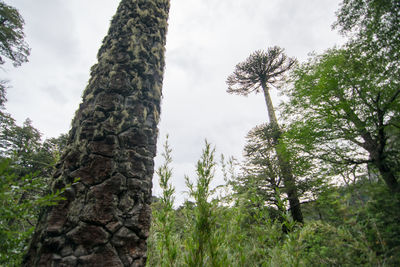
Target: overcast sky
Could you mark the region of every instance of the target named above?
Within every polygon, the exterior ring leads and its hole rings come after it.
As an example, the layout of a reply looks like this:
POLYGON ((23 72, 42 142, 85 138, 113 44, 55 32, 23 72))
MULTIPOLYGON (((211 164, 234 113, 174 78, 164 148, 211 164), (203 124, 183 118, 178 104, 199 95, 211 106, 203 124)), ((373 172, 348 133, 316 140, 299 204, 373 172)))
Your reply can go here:
MULTIPOLYGON (((220 154, 241 158, 247 132, 255 126, 267 121, 267 112, 263 95, 254 95, 247 97, 227 94, 225 80, 236 64, 244 60, 253 51, 277 45, 285 49, 288 55, 304 61, 311 51, 320 52, 342 42, 337 32, 331 30, 331 25, 335 19, 335 13, 341 1, 337 0, 172 0, 170 12, 163 94, 162 110, 158 150, 161 151, 166 134, 170 134, 170 143, 173 150, 173 183, 176 188, 178 203, 182 201, 185 188, 184 173, 193 177, 194 166, 200 155, 206 139, 216 146, 218 158, 220 154)), ((81 95, 89 79, 89 69, 96 61, 96 55, 119 1, 115 0, 6 0, 5 2, 18 8, 25 21, 26 40, 32 49, 29 62, 18 68, 7 66, 1 75, 10 81, 7 109, 21 124, 28 116, 45 137, 55 137, 62 133, 68 132, 72 118, 81 100, 81 95)), ((273 92, 275 106, 279 103, 279 96, 273 92)), ((155 179, 154 194, 161 193, 155 179)), ((218 175, 214 184, 223 183, 218 175)), ((156 165, 161 164, 160 156, 156 157, 156 165)))

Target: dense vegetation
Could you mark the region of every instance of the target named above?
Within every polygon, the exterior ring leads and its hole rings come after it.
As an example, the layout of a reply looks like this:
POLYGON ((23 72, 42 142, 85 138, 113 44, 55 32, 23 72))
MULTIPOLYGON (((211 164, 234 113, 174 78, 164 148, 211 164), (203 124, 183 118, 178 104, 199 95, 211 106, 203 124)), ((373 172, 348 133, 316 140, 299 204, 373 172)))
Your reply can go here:
POLYGON ((36 224, 41 209, 54 204, 61 199, 60 195, 61 191, 55 192, 50 192, 50 175, 53 170, 53 166, 59 157, 59 152, 64 142, 64 135, 57 139, 53 138, 42 141, 38 130, 34 128, 29 120, 26 120, 23 126, 18 126, 12 118, 8 117, 8 122, 2 124, 0 130, 1 141, 0 162, 0 246, 0 265, 5 266, 18 266, 26 249, 36 224))
MULTIPOLYGON (((62 135, 58 138, 51 138, 43 141, 40 132, 32 126, 32 122, 27 118, 21 127, 5 109, 7 81, 1 79, 0 84, 0 242, 0 266, 18 266, 35 227, 38 216, 41 209, 53 204, 60 199, 60 192, 50 192, 50 176, 55 164, 66 141, 66 136, 62 135)), ((4 64, 7 58, 16 67, 28 61, 29 49, 24 39, 23 28, 24 22, 17 10, 1 1, 0 6, 0 65, 4 64)))
POLYGON ((155 198, 153 206, 153 218, 148 247, 148 266, 398 266, 400 258, 399 196, 391 193, 383 183, 376 179, 360 178, 355 182, 344 185, 326 185, 312 201, 302 205, 305 224, 295 224, 287 210, 287 202, 278 192, 275 196, 275 205, 266 205, 266 194, 261 191, 258 183, 260 177, 255 176, 253 181, 247 177, 246 184, 241 184, 243 176, 234 174, 232 162, 220 162, 228 182, 224 187, 210 188, 210 183, 216 170, 215 151, 207 142, 200 159, 196 165, 197 178, 194 184, 188 183, 189 199, 180 207, 173 209, 174 189, 169 180, 173 174, 170 166, 171 160, 171 149, 166 144, 165 164, 159 168, 160 184, 164 191, 162 198, 155 198), (215 191, 219 192, 219 197, 210 198, 215 191))
POLYGON ((400 266, 400 195, 399 190, 400 162, 400 117, 399 44, 400 6, 398 1, 356 0, 344 0, 337 14, 338 18, 334 26, 349 39, 345 46, 328 49, 325 53, 312 55, 307 62, 296 65, 285 80, 282 75, 294 62, 284 63, 287 59, 280 48, 275 47, 253 53, 247 60, 237 65, 234 73, 228 77, 228 92, 246 95, 252 92, 263 92, 267 103, 270 123, 257 126, 248 133, 243 163, 221 163, 227 183, 219 188, 208 187, 215 171, 214 152, 207 143, 196 168, 198 176, 195 185, 188 183, 189 197, 182 206, 172 210, 174 189, 168 181, 172 174, 168 166, 171 162, 170 151, 167 145, 166 163, 158 173, 165 195, 153 203, 153 224, 149 242, 149 266, 400 266), (272 85, 280 89, 288 101, 280 106, 282 118, 276 119, 268 91, 272 85), (304 218, 304 224, 293 212, 293 188, 301 202, 297 206, 304 218), (296 182, 288 185, 288 178, 296 182), (289 169, 282 168, 283 161, 289 169))
MULTIPOLYGON (((173 174, 171 151, 167 141, 164 147, 164 163, 157 171, 163 193, 161 197, 154 197, 152 223, 148 244, 148 266, 400 266, 400 101, 399 44, 400 6, 398 0, 344 0, 337 14, 337 21, 333 26, 349 39, 344 46, 327 49, 324 53, 311 56, 308 61, 299 64, 295 61, 283 54, 283 49, 276 47, 254 53, 243 63, 239 63, 235 73, 228 78, 228 91, 246 95, 252 91, 264 93, 271 123, 256 126, 249 132, 244 150, 244 161, 239 163, 234 159, 216 161, 214 148, 207 142, 199 160, 195 166, 197 178, 193 179, 185 178, 189 196, 182 206, 174 206, 174 188, 170 181, 173 174), (280 89, 288 101, 280 106, 281 117, 277 118, 267 92, 274 87, 280 89), (219 166, 227 183, 216 188, 209 187, 219 166), (231 87, 239 83, 239 89, 231 87), (273 66, 284 66, 280 70, 273 66)), ((0 266, 19 265, 41 210, 60 199, 59 192, 50 192, 50 176, 66 142, 66 135, 42 141, 40 133, 28 118, 21 127, 4 108, 6 83, 2 81, 0 88, 0 266)), ((17 66, 27 61, 29 49, 24 40, 22 19, 16 10, 0 1, 1 32, 6 34, 0 36, 0 65, 6 57, 17 66)))
POLYGON ((40 211, 47 206, 54 204, 61 199, 60 195, 61 191, 55 192, 50 192, 50 178, 55 164, 58 160, 60 156, 60 152, 66 143, 66 136, 62 135, 58 138, 51 138, 43 141, 40 132, 32 126, 32 122, 27 118, 22 126, 18 125, 11 115, 7 113, 2 102, 0 106, 0 224, 0 266, 18 266, 26 249, 36 224, 40 211))

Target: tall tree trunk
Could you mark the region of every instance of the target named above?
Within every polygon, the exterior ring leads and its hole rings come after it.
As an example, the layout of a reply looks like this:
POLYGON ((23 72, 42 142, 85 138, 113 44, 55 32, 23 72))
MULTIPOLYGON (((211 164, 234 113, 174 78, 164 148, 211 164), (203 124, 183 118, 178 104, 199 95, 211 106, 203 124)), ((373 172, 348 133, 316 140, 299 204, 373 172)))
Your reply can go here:
POLYGON ((161 91, 163 74, 169 0, 122 0, 111 23, 110 29, 98 53, 98 63, 92 67, 90 80, 83 94, 83 99, 73 121, 69 136, 68 146, 59 163, 54 178, 53 188, 57 190, 73 182, 77 178, 81 179, 64 192, 65 200, 43 212, 40 218, 28 251, 22 266, 144 266, 146 261, 146 244, 150 223, 150 207, 152 180, 154 165, 153 161, 156 151, 157 125, 160 112, 161 91))
POLYGON ((269 93, 269 89, 266 84, 262 84, 262 87, 266 104, 268 113, 269 119, 270 124, 272 124, 278 127, 279 126, 277 120, 271 98, 269 93))
MULTIPOLYGON (((278 159, 278 163, 280 168, 284 184, 285 189, 288 196, 290 212, 294 221, 302 223, 304 222, 299 199, 298 197, 296 184, 290 164, 288 161, 279 149, 276 149, 278 159)), ((278 124, 268 87, 263 83, 262 86, 266 103, 270 122, 276 130, 276 134, 274 136, 274 141, 276 145, 279 145, 279 139, 282 134, 278 124)))

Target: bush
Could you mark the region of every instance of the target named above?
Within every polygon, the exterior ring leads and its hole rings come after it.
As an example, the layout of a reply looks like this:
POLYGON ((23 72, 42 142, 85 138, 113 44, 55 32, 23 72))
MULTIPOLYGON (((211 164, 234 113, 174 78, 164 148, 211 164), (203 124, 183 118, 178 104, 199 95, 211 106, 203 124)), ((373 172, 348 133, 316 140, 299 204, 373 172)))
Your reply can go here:
POLYGON ((54 205, 60 198, 61 191, 54 194, 42 195, 43 189, 48 187, 45 179, 34 174, 29 174, 22 177, 17 176, 10 168, 10 160, 0 160, 0 252, 0 267, 7 263, 7 266, 18 266, 22 259, 23 254, 27 248, 29 241, 34 229, 40 209, 45 206, 54 205))
POLYGON ((379 260, 373 251, 369 248, 368 243, 361 232, 358 236, 353 235, 349 230, 343 227, 335 227, 320 221, 316 221, 308 224, 294 232, 288 235, 282 245, 274 248, 271 252, 270 266, 375 266, 379 265, 379 260))

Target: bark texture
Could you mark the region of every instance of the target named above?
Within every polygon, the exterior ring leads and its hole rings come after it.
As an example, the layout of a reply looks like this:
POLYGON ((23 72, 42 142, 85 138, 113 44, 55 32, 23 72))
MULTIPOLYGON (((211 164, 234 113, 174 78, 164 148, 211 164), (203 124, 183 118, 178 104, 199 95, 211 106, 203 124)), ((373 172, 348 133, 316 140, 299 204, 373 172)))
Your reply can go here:
POLYGON ((150 225, 150 206, 152 182, 154 167, 153 159, 156 153, 157 125, 159 117, 163 74, 169 0, 122 0, 111 23, 110 29, 98 53, 98 63, 92 67, 90 80, 83 94, 83 100, 73 120, 69 136, 69 144, 61 159, 54 177, 53 189, 60 189, 73 182, 75 178, 81 179, 64 192, 65 200, 43 212, 22 266, 144 266, 146 261, 146 242, 150 225))

